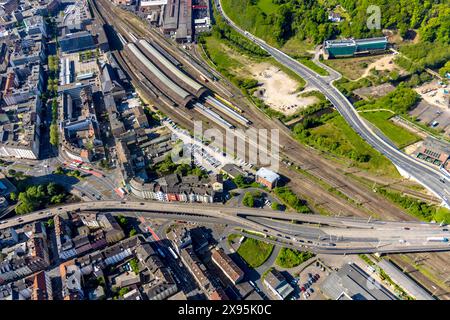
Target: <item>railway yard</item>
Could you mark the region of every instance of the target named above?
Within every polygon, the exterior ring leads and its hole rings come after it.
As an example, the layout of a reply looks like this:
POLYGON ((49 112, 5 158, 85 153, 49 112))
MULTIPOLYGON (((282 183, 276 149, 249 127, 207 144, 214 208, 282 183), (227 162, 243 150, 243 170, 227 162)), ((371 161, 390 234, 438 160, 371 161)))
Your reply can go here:
MULTIPOLYGON (((382 211, 385 219, 395 219, 395 217, 406 219, 411 218, 406 214, 402 213, 399 209, 373 192, 368 192, 369 188, 347 178, 346 172, 357 174, 355 169, 350 168, 335 162, 324 160, 323 155, 312 149, 301 145, 293 139, 289 130, 276 120, 269 119, 255 107, 249 106, 248 101, 242 108, 242 100, 240 99, 234 104, 239 105, 241 109, 245 109, 243 116, 252 120, 252 125, 257 128, 275 128, 280 130, 280 142, 282 157, 293 166, 281 164, 280 173, 287 177, 292 178, 290 182, 295 191, 308 198, 316 199, 316 204, 320 204, 326 211, 347 213, 351 215, 365 216, 382 211), (362 209, 337 196, 331 194, 315 181, 296 170, 294 166, 298 166, 323 182, 329 187, 336 189, 356 203, 362 204, 362 209), (301 181, 302 187, 295 185, 295 181, 301 181)), ((98 0, 94 2, 102 6, 109 6, 111 12, 120 11, 119 15, 125 15, 121 24, 115 26, 120 34, 137 34, 137 36, 148 37, 165 49, 168 44, 153 34, 157 31, 131 24, 132 18, 127 16, 132 14, 115 7, 109 3, 98 0)), ((190 113, 188 108, 173 107, 173 100, 171 104, 162 106, 161 110, 164 114, 168 114, 172 119, 188 129, 193 129, 192 119, 202 120, 210 125, 221 129, 222 125, 211 122, 211 118, 207 118, 199 112, 190 113)), ((220 117, 216 109, 212 112, 237 128, 246 129, 238 121, 229 118, 227 113, 220 117)), ((175 99, 194 99, 193 95, 187 96, 187 90, 177 86, 186 97, 175 97, 175 99)), ((208 82, 204 87, 211 86, 210 91, 217 90, 222 84, 208 82)), ((144 92, 148 98, 156 98, 153 91, 148 89, 144 92)), ((170 98, 157 96, 161 103, 166 101, 170 98)), ((136 65, 138 61, 134 61, 130 64, 127 64, 126 69, 136 65)), ((199 79, 201 75, 197 71, 190 74, 199 79)), ((167 50, 168 53, 173 54, 177 52, 177 47, 171 51, 167 50)), ((186 72, 192 72, 185 63, 186 72)), ((144 78, 144 83, 150 82, 148 78, 144 78)), ((118 19, 110 20, 118 23, 118 19)), ((177 56, 179 61, 183 57, 177 56)), ((152 78, 153 82, 159 81, 152 78)), ((134 40, 129 36, 130 41, 134 40)))
MULTIPOLYGON (((405 193, 416 197, 430 199, 429 194, 409 188, 410 182, 379 176, 371 177, 366 173, 338 162, 329 160, 317 151, 299 144, 291 135, 290 131, 280 122, 270 119, 244 97, 241 92, 201 60, 201 56, 195 50, 187 51, 171 42, 154 29, 146 26, 132 13, 121 9, 104 0, 92 0, 91 5, 98 18, 108 22, 117 33, 116 46, 112 53, 131 79, 132 83, 145 101, 154 106, 184 128, 193 130, 193 120, 201 120, 204 126, 223 130, 231 128, 246 129, 251 127, 280 129, 280 152, 283 160, 280 164, 279 173, 290 179, 289 185, 295 193, 307 200, 312 212, 321 213, 365 217, 373 216, 387 220, 402 220, 409 221, 415 219, 398 207, 374 192, 370 188, 350 176, 357 176, 379 184, 393 184, 405 193), (222 102, 220 96, 224 97, 234 105, 234 109, 222 102)), ((449 253, 434 253, 427 256, 423 264, 430 265, 432 270, 439 270, 449 253)), ((410 254, 413 260, 420 255, 410 254)), ((397 260, 402 257, 393 256, 397 260)))
MULTIPOLYGON (((417 61, 408 50, 429 41, 424 36, 425 17, 417 30, 420 39, 411 43, 400 34, 400 27, 384 25, 377 37, 371 31, 346 27, 346 20, 359 27, 360 22, 345 1, 302 4, 292 1, 258 0, 3 0, 0 11, 0 300, 177 300, 187 307, 177 313, 202 315, 201 307, 191 307, 190 301, 220 300, 228 304, 259 300, 262 305, 281 300, 450 300, 450 147, 443 131, 446 110, 432 111, 447 104, 450 69, 427 66, 417 71, 407 68, 406 60, 417 61), (357 29, 360 37, 344 38, 357 29)), ((426 9, 441 14, 439 4, 426 9)))

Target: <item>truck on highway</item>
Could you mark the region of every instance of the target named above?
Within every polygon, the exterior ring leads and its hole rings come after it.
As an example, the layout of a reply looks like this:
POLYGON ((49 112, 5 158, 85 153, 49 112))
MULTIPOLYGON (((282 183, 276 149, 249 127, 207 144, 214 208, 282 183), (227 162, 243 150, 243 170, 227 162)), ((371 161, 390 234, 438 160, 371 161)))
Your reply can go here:
POLYGON ((118 188, 116 188, 115 191, 121 198, 124 198, 126 193, 127 192, 123 189, 125 188, 120 187, 118 188))
POLYGON ((432 242, 448 242, 448 238, 444 237, 427 237, 427 241, 432 242))

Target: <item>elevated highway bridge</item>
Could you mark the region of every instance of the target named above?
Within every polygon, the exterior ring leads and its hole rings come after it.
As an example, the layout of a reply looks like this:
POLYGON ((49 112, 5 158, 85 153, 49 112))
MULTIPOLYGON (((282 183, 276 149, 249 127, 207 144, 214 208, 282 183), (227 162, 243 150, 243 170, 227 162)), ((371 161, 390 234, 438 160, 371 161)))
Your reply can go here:
POLYGON ((344 217, 334 217, 282 212, 277 211, 245 208, 234 208, 216 204, 176 203, 145 201, 97 201, 69 204, 38 211, 1 222, 0 229, 21 225, 42 219, 48 219, 58 214, 68 212, 101 211, 128 213, 138 213, 144 216, 183 220, 206 218, 233 226, 262 233, 270 239, 275 240, 281 245, 297 248, 301 250, 309 250, 319 253, 341 254, 360 253, 376 253, 450 251, 450 246, 448 242, 435 240, 450 238, 450 234, 446 228, 438 224, 418 222, 396 222, 344 217), (427 241, 430 237, 434 241, 427 241))

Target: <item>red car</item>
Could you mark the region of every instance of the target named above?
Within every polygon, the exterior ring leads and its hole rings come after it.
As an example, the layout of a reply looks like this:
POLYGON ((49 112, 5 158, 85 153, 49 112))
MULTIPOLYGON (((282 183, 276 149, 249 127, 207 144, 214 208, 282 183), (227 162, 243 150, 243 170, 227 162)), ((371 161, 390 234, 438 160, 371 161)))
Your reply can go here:
POLYGON ((306 291, 305 287, 301 287, 301 291, 304 292, 306 291))

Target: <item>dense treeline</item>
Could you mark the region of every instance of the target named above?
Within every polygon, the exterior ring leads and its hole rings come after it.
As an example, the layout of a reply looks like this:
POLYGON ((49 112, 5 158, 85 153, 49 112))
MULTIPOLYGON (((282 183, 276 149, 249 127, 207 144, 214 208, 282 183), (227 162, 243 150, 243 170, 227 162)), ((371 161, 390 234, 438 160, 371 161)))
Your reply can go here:
MULTIPOLYGON (((216 14, 215 17, 216 20, 212 30, 213 35, 219 39, 226 40, 228 41, 237 49, 253 55, 264 57, 270 56, 266 51, 262 49, 257 45, 252 42, 238 33, 233 29, 225 22, 221 16, 216 14)), ((199 40, 200 44, 205 42, 204 37, 209 35, 208 34, 204 34, 200 36, 199 40)))
POLYGON ((406 57, 400 56, 396 58, 396 64, 413 73, 422 71, 425 68, 438 68, 444 65, 450 58, 450 47, 448 43, 436 42, 437 43, 425 42, 420 42, 420 43, 408 45, 401 47, 400 50, 406 57))
POLYGON ((272 0, 272 4, 261 4, 259 0, 222 0, 224 8, 231 18, 246 29, 265 39, 281 45, 295 35, 301 41, 307 39, 319 44, 325 39, 339 36, 357 38, 381 35, 381 30, 368 30, 366 23, 368 18, 367 9, 370 5, 380 6, 381 15, 381 29, 398 29, 402 36, 406 36, 409 29, 419 30, 420 37, 424 41, 450 44, 450 9, 448 5, 448 0, 398 0, 394 1, 386 0, 333 0, 327 1, 325 6, 324 2, 315 0, 272 0), (328 9, 336 7, 339 4, 348 18, 338 24, 328 21, 328 9), (269 6, 271 7, 270 13, 266 13, 263 9, 269 6))
POLYGON ((52 101, 51 107, 52 113, 52 122, 50 126, 50 142, 53 146, 57 146, 59 141, 58 128, 57 122, 58 116, 58 103, 55 97, 52 101))
POLYGON ((393 91, 389 93, 385 96, 378 99, 373 100, 369 101, 360 101, 355 104, 358 108, 369 109, 389 109, 399 114, 405 114, 416 105, 420 101, 420 96, 413 89, 407 88, 403 86, 399 86, 393 91))
POLYGON ((299 198, 298 197, 295 193, 293 193, 291 189, 287 187, 276 187, 273 191, 274 191, 274 193, 288 205, 300 213, 309 213, 311 212, 307 205, 305 201, 299 198))
POLYGON ((410 214, 422 220, 429 221, 435 220, 439 222, 450 223, 450 211, 445 208, 440 208, 431 205, 423 201, 403 195, 397 192, 387 190, 383 188, 378 188, 377 192, 381 194, 393 202, 396 203, 403 208, 410 214))
POLYGON ((159 176, 163 176, 175 173, 176 174, 183 176, 191 175, 195 175, 201 178, 204 178, 208 176, 206 172, 202 171, 199 167, 194 167, 189 164, 185 163, 178 164, 173 162, 170 155, 167 155, 163 161, 155 165, 148 168, 150 172, 155 172, 159 176))
POLYGON ((11 193, 11 200, 19 202, 14 211, 18 214, 25 214, 45 207, 50 204, 57 204, 61 203, 66 199, 68 195, 62 186, 61 186, 52 182, 47 184, 41 185, 36 185, 28 186, 24 191, 19 193, 18 196, 14 193, 11 193))
POLYGON ((360 151, 355 148, 351 150, 348 149, 348 145, 341 142, 333 136, 324 135, 316 133, 312 129, 316 128, 325 124, 329 121, 336 117, 338 114, 335 110, 334 112, 325 114, 320 116, 316 116, 314 115, 306 118, 301 122, 295 125, 293 129, 294 134, 297 139, 306 144, 323 151, 330 152, 337 155, 348 158, 359 163, 368 163, 371 159, 370 154, 360 152, 360 151))

